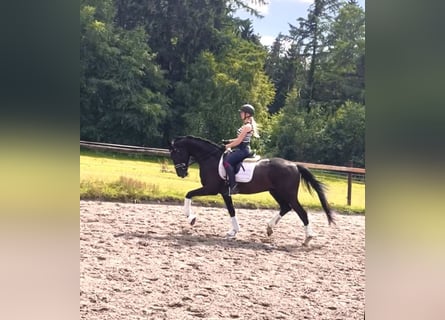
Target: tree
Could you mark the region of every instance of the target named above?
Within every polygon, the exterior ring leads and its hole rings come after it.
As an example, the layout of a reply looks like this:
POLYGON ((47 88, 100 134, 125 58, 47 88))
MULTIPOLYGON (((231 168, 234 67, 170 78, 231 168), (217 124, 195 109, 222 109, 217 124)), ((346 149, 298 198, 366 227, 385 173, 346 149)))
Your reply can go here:
POLYGON ((288 98, 288 103, 283 110, 278 113, 272 129, 271 142, 268 149, 268 153, 274 156, 280 156, 293 161, 333 164, 344 166, 352 159, 355 166, 364 167, 365 145, 365 106, 349 101, 336 110, 335 114, 331 116, 326 114, 322 108, 314 107, 307 111, 292 107, 298 98, 294 91, 288 98))
POLYGON ((284 107, 287 95, 296 88, 301 81, 301 75, 304 73, 302 61, 298 52, 297 45, 290 42, 288 37, 280 33, 277 37, 272 45, 265 64, 265 71, 273 83, 275 88, 275 96, 272 104, 268 106, 269 112, 272 114, 276 113, 284 107))
POLYGON ((159 127, 167 113, 167 100, 163 93, 165 89, 165 82, 159 68, 154 62, 154 57, 146 43, 146 35, 144 30, 140 28, 128 31, 113 26, 114 11, 111 0, 81 2, 80 21, 81 25, 80 58, 81 71, 80 80, 80 126, 81 139, 97 141, 143 145, 156 145, 160 143, 161 132, 159 127))
POLYGON ((234 18, 234 23, 236 27, 235 30, 235 34, 242 39, 250 41, 258 45, 261 45, 260 38, 258 35, 254 33, 253 25, 252 24, 252 20, 248 19, 244 19, 234 18))
POLYGON ((315 85, 316 73, 319 68, 320 59, 325 53, 327 43, 326 42, 327 30, 332 17, 340 6, 339 0, 314 0, 314 2, 309 8, 307 19, 299 18, 299 28, 290 24, 290 36, 296 44, 296 47, 301 50, 300 56, 308 62, 308 67, 304 82, 301 89, 300 94, 299 104, 308 111, 314 103, 314 99, 317 89, 315 85))
POLYGON ((364 104, 364 96, 365 86, 364 77, 365 43, 365 15, 363 9, 356 4, 348 3, 340 8, 339 13, 333 22, 330 26, 328 39, 329 49, 329 53, 321 63, 322 69, 318 78, 320 85, 318 100, 330 100, 339 106, 349 100, 364 104))
POLYGON ((268 153, 274 156, 279 156, 290 160, 297 161, 320 163, 322 159, 320 155, 322 154, 321 150, 323 146, 321 143, 326 122, 327 116, 320 107, 314 107, 307 111, 302 108, 296 108, 295 106, 298 102, 299 98, 297 90, 293 90, 287 97, 285 106, 278 114, 271 131, 271 139, 268 150, 268 153))
POLYGON ((263 70, 266 53, 263 48, 245 40, 233 38, 233 44, 230 50, 221 55, 217 56, 209 52, 202 53, 199 59, 191 68, 188 77, 178 85, 177 92, 186 107, 184 115, 186 126, 186 132, 216 141, 233 136, 240 124, 238 109, 243 103, 249 103, 255 106, 257 119, 259 123, 268 116, 266 108, 273 96, 273 88, 263 70))
POLYGON ((128 29, 132 29, 138 26, 142 26, 149 36, 148 41, 149 46, 157 53, 157 61, 165 72, 167 79, 172 83, 182 80, 187 72, 187 67, 192 64, 202 51, 208 50, 212 52, 217 51, 223 40, 220 35, 220 30, 227 26, 229 20, 225 1, 219 0, 172 0, 168 1, 162 0, 116 0, 117 10, 116 20, 119 26, 128 29))
POLYGON ((340 165, 346 165, 351 159, 356 167, 364 167, 365 163, 365 107, 352 101, 348 101, 337 110, 334 116, 330 118, 326 125, 322 143, 324 151, 324 156, 322 162, 340 165))
MULTIPOLYGON (((117 24, 125 29, 130 30, 141 25, 149 36, 147 40, 149 46, 156 54, 156 61, 165 73, 165 77, 168 81, 168 89, 167 94, 170 99, 171 113, 164 123, 163 128, 164 135, 166 140, 175 135, 176 132, 184 131, 185 124, 183 115, 188 111, 189 105, 183 101, 182 94, 175 91, 191 78, 190 74, 192 66, 196 66, 196 62, 200 59, 203 52, 209 52, 216 55, 220 55, 230 49, 232 38, 235 31, 239 26, 231 15, 236 8, 242 8, 256 15, 256 11, 249 7, 250 1, 240 0, 174 0, 170 1, 162 0, 116 0, 117 11, 116 20, 117 24)), ((248 33, 252 31, 247 28, 241 32, 240 37, 244 36, 255 42, 255 35, 248 33)), ((257 3, 264 3, 264 0, 258 0, 257 3)))

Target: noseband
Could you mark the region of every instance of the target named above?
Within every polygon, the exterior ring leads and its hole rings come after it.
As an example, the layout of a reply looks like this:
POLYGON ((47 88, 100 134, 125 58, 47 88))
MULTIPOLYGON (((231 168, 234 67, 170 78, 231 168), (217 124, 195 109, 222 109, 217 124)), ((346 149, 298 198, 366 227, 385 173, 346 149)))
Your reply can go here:
POLYGON ((176 169, 183 169, 183 170, 187 169, 188 165, 184 162, 177 164, 175 166, 176 169))
POLYGON ((189 158, 188 163, 188 164, 184 162, 179 163, 175 165, 176 170, 177 169, 181 169, 185 170, 191 165, 196 162, 196 161, 189 158))

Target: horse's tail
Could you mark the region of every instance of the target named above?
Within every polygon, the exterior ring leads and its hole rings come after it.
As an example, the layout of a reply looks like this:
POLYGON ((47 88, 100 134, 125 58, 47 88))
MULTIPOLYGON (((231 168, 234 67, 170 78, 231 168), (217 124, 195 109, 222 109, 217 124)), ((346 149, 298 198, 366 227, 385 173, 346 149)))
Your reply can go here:
POLYGON ((335 223, 331 210, 326 198, 325 193, 326 188, 324 184, 317 180, 313 174, 306 168, 300 165, 296 165, 303 179, 303 181, 308 191, 312 194, 312 188, 316 191, 323 208, 327 216, 329 224, 335 223))

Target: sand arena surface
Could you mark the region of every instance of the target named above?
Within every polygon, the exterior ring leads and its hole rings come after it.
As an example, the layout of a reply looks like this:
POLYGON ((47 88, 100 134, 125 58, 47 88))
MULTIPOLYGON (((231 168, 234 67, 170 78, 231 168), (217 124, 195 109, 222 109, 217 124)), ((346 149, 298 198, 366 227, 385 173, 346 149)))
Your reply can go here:
POLYGON ((229 216, 225 208, 191 207, 198 218, 194 227, 189 226, 183 214, 182 206, 159 204, 138 204, 80 201, 80 319, 262 319, 363 319, 365 300, 365 217, 361 215, 336 215, 337 226, 329 226, 324 212, 308 212, 313 231, 317 234, 308 247, 303 247, 304 233, 302 223, 295 212, 290 212, 277 224, 271 237, 266 236, 266 224, 279 210, 267 210, 237 209, 237 215, 241 230, 235 240, 223 239, 230 226, 229 216))

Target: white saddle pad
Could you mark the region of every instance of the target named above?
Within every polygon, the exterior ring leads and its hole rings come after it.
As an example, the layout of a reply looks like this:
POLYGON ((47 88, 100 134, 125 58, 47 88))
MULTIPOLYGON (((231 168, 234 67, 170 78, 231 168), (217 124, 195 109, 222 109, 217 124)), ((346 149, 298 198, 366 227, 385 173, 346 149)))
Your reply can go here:
MULTIPOLYGON (((260 156, 256 156, 253 158, 248 158, 244 159, 238 173, 235 176, 236 183, 237 182, 246 183, 251 181, 253 176, 254 170, 256 166, 260 161, 260 156)), ((223 165, 223 155, 220 160, 218 168, 218 171, 221 178, 225 180, 226 178, 226 171, 223 165)))

